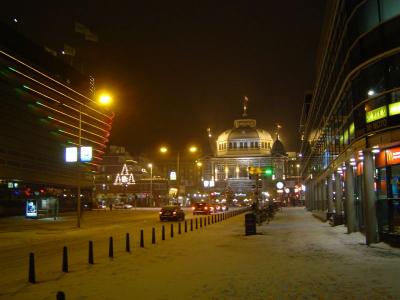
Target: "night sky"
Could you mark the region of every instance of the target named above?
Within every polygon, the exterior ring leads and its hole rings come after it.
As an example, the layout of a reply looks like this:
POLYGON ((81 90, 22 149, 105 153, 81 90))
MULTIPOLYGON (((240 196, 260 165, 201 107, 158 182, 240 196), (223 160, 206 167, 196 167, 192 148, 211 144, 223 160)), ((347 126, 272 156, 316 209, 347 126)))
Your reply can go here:
POLYGON ((216 1, 133 1, 13 1, 1 10, 1 20, 10 22, 15 16, 19 22, 12 25, 36 41, 60 52, 65 43, 77 50, 73 62, 88 74, 95 75, 97 88, 110 88, 115 96, 114 109, 116 116, 110 143, 124 146, 133 154, 150 153, 164 142, 179 150, 191 143, 196 143, 203 148, 207 146, 207 127, 211 127, 214 135, 232 127, 234 118, 241 117, 243 96, 249 97, 248 117, 257 118, 258 126, 272 133, 276 123, 282 124, 280 136, 289 152, 298 150, 298 126, 304 93, 312 89, 315 72, 316 55, 324 13, 325 0, 284 1, 216 1), (82 35, 74 31, 74 21, 82 23, 99 38, 98 42, 86 41, 82 35))

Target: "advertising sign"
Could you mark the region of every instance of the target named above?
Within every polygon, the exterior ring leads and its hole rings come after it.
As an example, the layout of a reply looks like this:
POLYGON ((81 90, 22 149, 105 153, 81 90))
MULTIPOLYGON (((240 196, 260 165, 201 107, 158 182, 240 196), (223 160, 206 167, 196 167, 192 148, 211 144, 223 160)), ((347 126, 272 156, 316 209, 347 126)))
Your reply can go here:
POLYGON ((379 107, 370 111, 366 112, 366 123, 369 123, 386 117, 387 115, 387 108, 386 106, 383 106, 379 107))
POLYGON ((78 156, 78 151, 77 147, 67 147, 65 153, 65 161, 68 162, 77 162, 78 156))
POLYGON ((92 161, 92 147, 81 147, 80 152, 80 161, 84 162, 88 162, 92 161))
POLYGON ((400 164, 400 148, 390 148, 392 149, 388 149, 384 152, 386 152, 386 157, 387 165, 393 165, 400 164))
POLYGON ((26 203, 26 217, 36 218, 37 216, 37 204, 36 200, 27 200, 26 203))

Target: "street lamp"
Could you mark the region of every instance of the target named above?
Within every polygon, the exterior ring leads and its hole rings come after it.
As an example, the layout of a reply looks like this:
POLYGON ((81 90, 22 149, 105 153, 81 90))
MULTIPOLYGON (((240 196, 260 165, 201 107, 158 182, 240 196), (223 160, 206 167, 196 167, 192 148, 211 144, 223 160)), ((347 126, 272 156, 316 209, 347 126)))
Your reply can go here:
MULTIPOLYGON (((181 177, 180 179, 180 153, 178 150, 177 155, 177 168, 176 172, 177 190, 176 195, 179 196, 179 190, 181 177)), ((190 153, 196 153, 198 150, 199 149, 195 146, 190 146, 188 149, 190 153)), ((159 149, 162 154, 166 154, 168 152, 168 148, 164 146, 163 146, 159 149)))
MULTIPOLYGON (((78 229, 80 227, 81 213, 81 160, 80 153, 81 155, 82 145, 82 103, 80 103, 79 108, 79 124, 78 145, 78 160, 77 164, 78 168, 78 172, 77 193, 77 225, 78 229)), ((112 98, 110 94, 106 93, 101 93, 98 97, 97 105, 102 106, 107 106, 111 104, 112 98)))
POLYGON ((152 201, 153 197, 152 185, 153 175, 153 167, 152 163, 149 163, 148 166, 150 169, 150 201, 152 201))

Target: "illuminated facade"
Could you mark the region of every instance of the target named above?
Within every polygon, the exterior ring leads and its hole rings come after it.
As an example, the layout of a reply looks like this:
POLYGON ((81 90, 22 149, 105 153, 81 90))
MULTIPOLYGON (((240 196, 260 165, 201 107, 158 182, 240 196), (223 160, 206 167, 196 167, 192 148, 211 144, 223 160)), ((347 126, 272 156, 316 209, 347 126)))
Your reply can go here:
POLYGON ((374 243, 382 239, 391 240, 398 238, 400 226, 400 195, 399 191, 400 165, 396 155, 400 141, 400 2, 387 0, 342 1, 329 1, 329 13, 322 39, 320 58, 315 86, 312 95, 306 96, 300 127, 302 142, 301 152, 303 156, 302 173, 307 182, 306 200, 308 209, 323 216, 327 212, 336 226, 345 222, 349 232, 360 231, 365 233, 367 244, 374 243))
POLYGON ((282 143, 279 139, 278 132, 275 141, 267 131, 256 127, 256 120, 247 118, 247 97, 245 99, 243 118, 235 120, 233 128, 225 131, 218 136, 217 139, 213 139, 211 132, 209 131, 210 144, 213 151, 213 156, 203 158, 202 163, 202 178, 205 191, 216 192, 226 196, 232 200, 238 195, 249 198, 255 189, 255 181, 249 178, 249 167, 272 168, 273 172, 268 176, 262 176, 259 185, 259 190, 266 192, 272 195, 274 190, 274 184, 278 181, 285 181, 287 185, 291 184, 287 175, 289 156, 286 152, 282 143))
MULTIPOLYGON (((84 201, 89 202, 93 183, 93 174, 97 171, 109 137, 113 118, 113 114, 98 105, 93 99, 93 94, 90 90, 90 79, 84 76, 47 53, 40 47, 0 23, 0 34, 2 38, 0 42, 0 107, 2 114, 0 121, 0 205, 7 214, 18 214, 23 213, 24 200, 29 199, 37 199, 39 204, 49 198, 58 199, 60 208, 74 208, 76 201, 76 187, 79 177, 84 201), (65 147, 80 145, 93 147, 93 157, 92 162, 65 164, 65 147)), ((43 209, 48 205, 44 204, 43 209)))

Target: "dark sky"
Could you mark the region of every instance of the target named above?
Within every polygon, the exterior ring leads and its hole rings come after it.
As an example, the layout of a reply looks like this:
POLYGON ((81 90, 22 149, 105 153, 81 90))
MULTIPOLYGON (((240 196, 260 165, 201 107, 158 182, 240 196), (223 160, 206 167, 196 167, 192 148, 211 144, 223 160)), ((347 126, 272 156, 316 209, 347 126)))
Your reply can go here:
POLYGON ((298 146, 297 131, 304 93, 312 89, 317 48, 324 14, 325 0, 283 1, 270 0, 216 1, 131 1, 12 1, 1 13, 2 19, 17 17, 19 30, 53 47, 61 47, 65 43, 78 49, 74 62, 84 59, 85 70, 95 75, 98 88, 109 87, 115 95, 114 109, 116 116, 110 143, 124 146, 133 154, 156 149, 163 142, 176 149, 182 149, 191 142, 204 147, 207 141, 206 128, 211 127, 215 135, 233 126, 233 119, 241 117, 243 96, 249 96, 249 117, 256 118, 259 126, 273 133, 276 122, 282 125, 281 137, 288 151, 296 151, 298 146), (82 23, 100 38, 98 43, 85 41, 81 35, 74 32, 74 20, 82 23))

